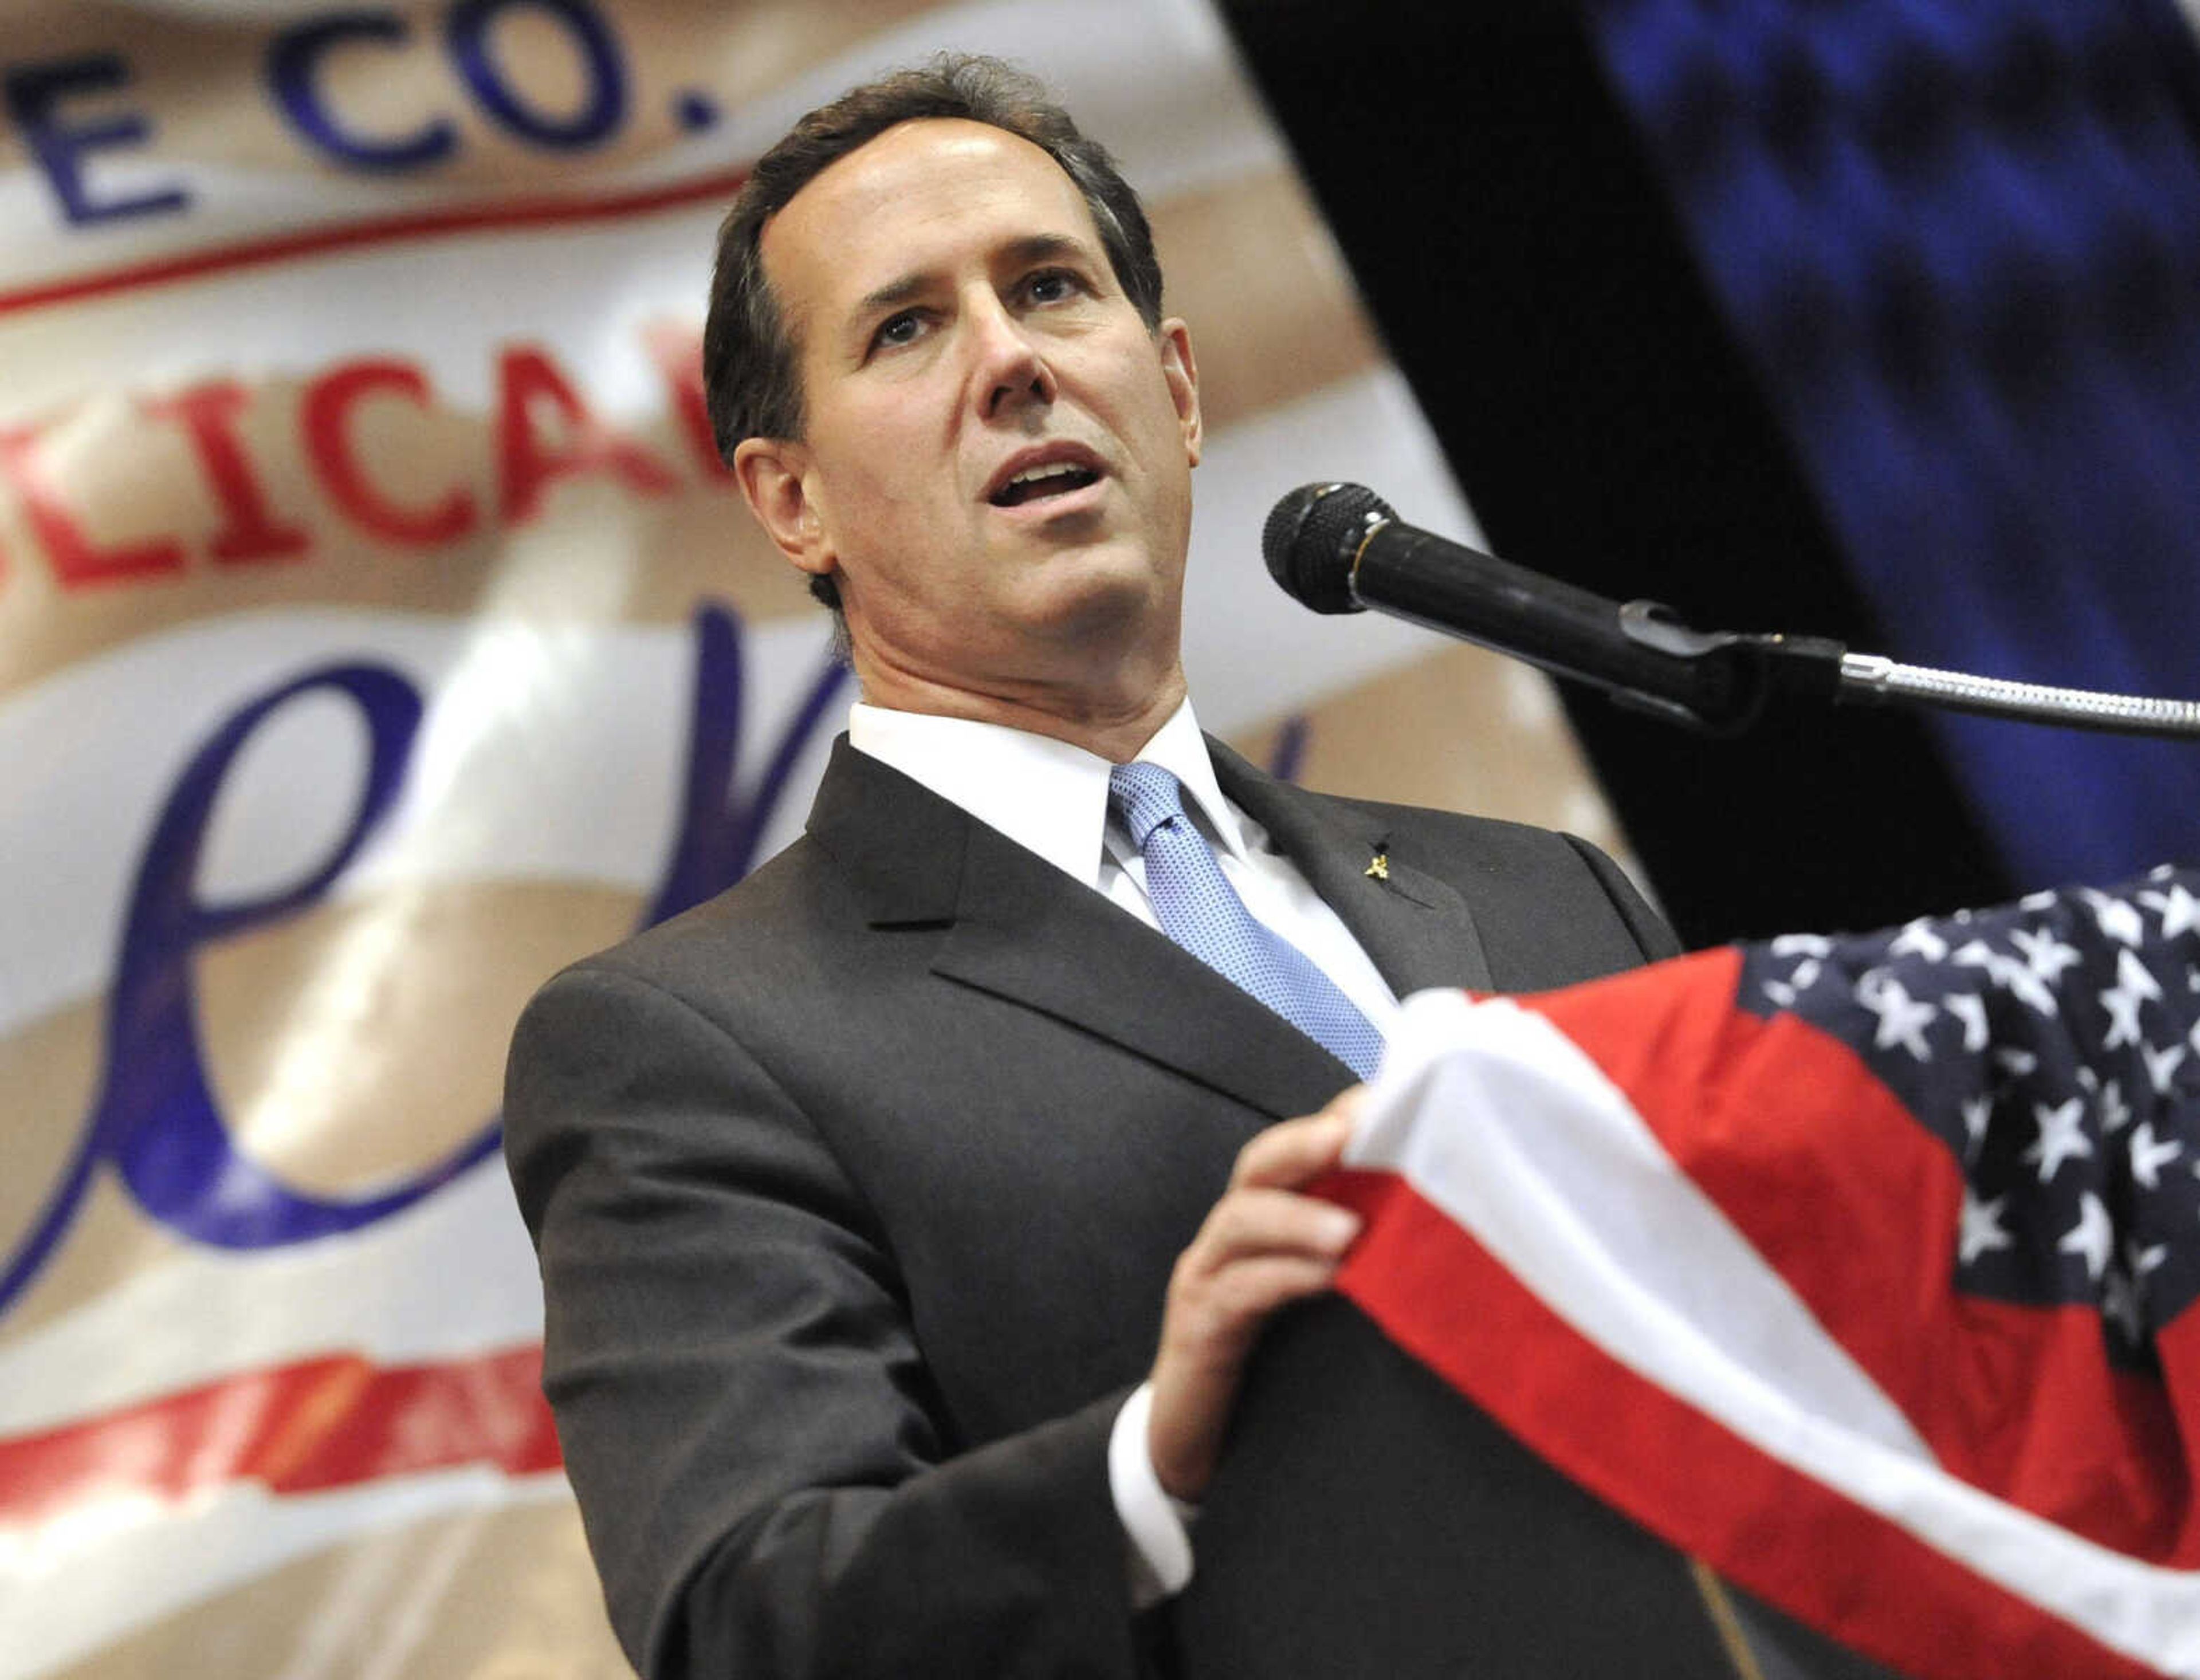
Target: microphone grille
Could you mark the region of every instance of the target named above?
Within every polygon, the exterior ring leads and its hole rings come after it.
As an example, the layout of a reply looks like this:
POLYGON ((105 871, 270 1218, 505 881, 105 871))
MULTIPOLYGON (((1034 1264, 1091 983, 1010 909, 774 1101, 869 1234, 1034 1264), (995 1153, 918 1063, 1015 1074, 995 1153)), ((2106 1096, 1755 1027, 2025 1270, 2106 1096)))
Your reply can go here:
POLYGON ((1372 521, 1395 519, 1395 511, 1373 492, 1354 483, 1323 483, 1303 486, 1279 499, 1267 520, 1262 534, 1263 555, 1269 572, 1287 593, 1315 611, 1336 615, 1365 610, 1353 596, 1350 580, 1353 563, 1372 521))

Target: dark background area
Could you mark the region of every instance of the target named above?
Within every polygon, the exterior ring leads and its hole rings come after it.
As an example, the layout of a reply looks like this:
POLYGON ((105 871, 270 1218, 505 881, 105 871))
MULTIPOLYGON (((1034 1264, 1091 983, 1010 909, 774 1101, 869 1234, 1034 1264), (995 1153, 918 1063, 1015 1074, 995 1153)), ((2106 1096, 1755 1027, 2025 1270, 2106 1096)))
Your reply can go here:
MULTIPOLYGON (((1224 0, 1223 13, 1495 551, 1613 598, 1662 599, 1698 629, 1772 630, 1835 637, 1859 651, 1887 650, 1769 405, 1711 302, 1665 193, 1604 77, 1584 21, 1571 5, 1379 3, 1344 12, 1312 0, 1224 0)), ((1711 740, 1617 708, 1597 691, 1561 683, 1571 719, 1666 911, 1690 946, 1790 930, 1871 927, 2012 895, 2010 879, 1922 723, 1913 715, 1849 708, 1782 707, 1741 739, 1711 740)))

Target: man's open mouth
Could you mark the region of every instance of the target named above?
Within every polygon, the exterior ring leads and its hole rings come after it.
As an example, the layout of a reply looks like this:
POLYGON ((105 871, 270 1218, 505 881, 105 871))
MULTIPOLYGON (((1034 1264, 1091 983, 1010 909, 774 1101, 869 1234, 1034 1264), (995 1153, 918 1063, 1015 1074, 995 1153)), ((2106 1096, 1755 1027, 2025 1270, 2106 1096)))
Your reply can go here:
POLYGON ((1015 475, 988 499, 997 507, 1013 507, 1039 499, 1067 494, 1097 482, 1099 474, 1089 468, 1069 462, 1058 462, 1029 469, 1015 475))

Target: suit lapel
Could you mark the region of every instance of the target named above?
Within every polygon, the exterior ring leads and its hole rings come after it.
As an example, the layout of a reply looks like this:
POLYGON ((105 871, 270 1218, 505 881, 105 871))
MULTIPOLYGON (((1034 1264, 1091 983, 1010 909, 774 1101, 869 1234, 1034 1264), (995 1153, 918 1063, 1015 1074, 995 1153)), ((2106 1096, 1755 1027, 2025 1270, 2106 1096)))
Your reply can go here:
POLYGON ((1341 802, 1322 799, 1267 777, 1211 737, 1208 744, 1224 792, 1266 829, 1279 850, 1290 858, 1360 942, 1398 996, 1435 986, 1494 990, 1492 977, 1473 918, 1464 897, 1399 850, 1379 816, 1341 802), (1377 857, 1384 859, 1379 877, 1368 872, 1377 857))
POLYGON ((918 783, 856 750, 839 741, 809 823, 811 833, 851 875, 874 926, 945 925, 946 932, 932 964, 934 974, 1059 1019, 1278 1117, 1313 1111, 1355 1077, 1343 1063, 1158 932, 918 783))

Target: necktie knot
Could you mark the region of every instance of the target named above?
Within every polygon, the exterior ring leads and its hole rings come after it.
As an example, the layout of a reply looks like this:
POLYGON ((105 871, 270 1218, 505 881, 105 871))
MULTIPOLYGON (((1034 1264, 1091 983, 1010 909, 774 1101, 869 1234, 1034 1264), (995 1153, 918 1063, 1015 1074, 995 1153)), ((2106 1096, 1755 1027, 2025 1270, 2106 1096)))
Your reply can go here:
POLYGON ((1159 766, 1144 761, 1115 766, 1109 776, 1109 801, 1127 827, 1132 843, 1143 852, 1153 831, 1167 821, 1185 816, 1180 783, 1173 774, 1159 766))

